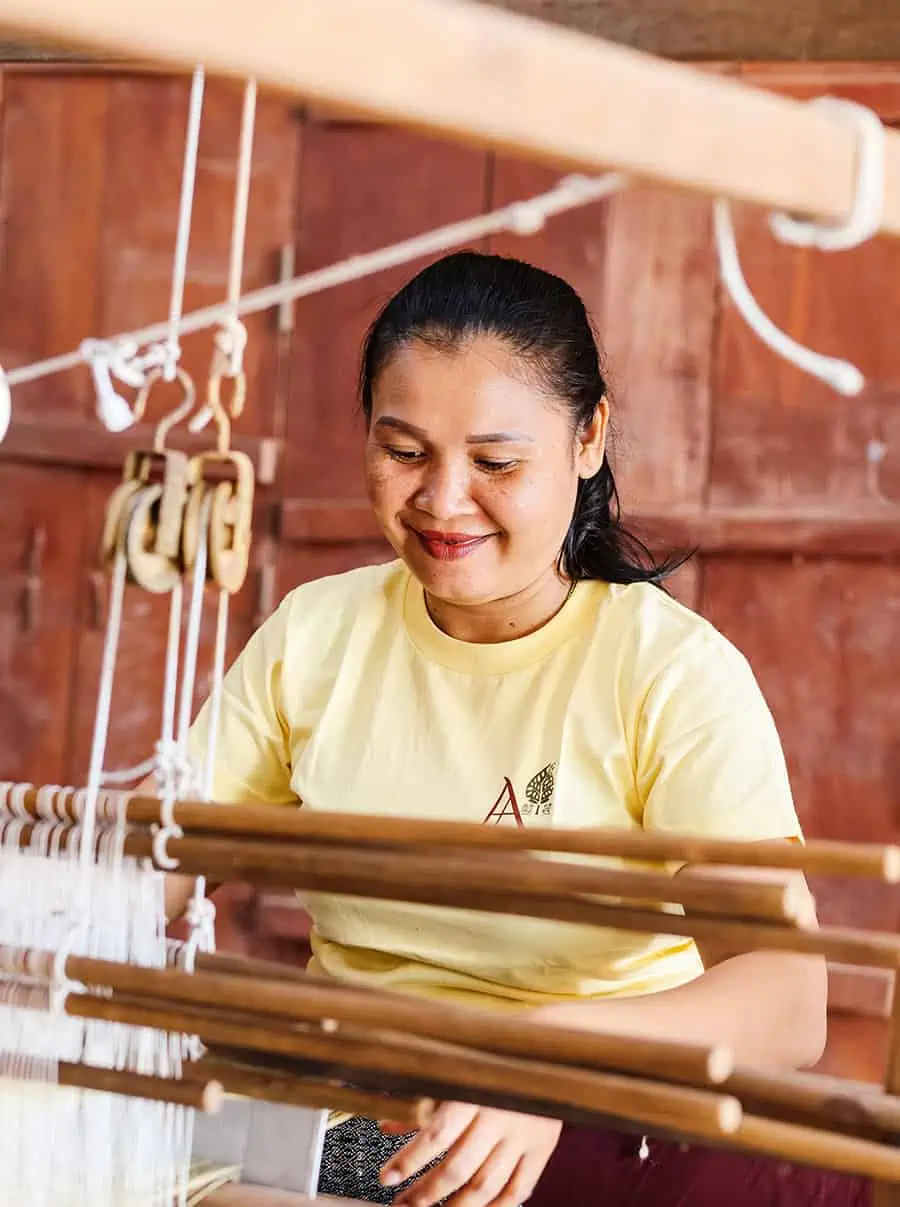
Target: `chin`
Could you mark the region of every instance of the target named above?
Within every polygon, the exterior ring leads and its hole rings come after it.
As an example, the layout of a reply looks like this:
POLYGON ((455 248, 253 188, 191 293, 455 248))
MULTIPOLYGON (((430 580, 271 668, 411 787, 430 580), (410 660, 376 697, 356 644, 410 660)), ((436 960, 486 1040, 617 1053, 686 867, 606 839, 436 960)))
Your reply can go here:
POLYGON ((403 559, 410 571, 428 593, 437 599, 449 604, 473 606, 487 602, 495 598, 496 593, 491 584, 495 582, 496 576, 473 572, 474 568, 459 562, 440 562, 420 554, 410 556, 409 551, 403 551, 403 559))

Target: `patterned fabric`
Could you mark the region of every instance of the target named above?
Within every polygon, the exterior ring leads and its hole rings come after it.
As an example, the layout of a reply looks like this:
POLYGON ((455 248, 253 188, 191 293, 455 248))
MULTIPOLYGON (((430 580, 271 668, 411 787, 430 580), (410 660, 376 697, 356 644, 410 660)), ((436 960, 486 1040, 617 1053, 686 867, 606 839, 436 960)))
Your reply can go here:
POLYGON ((326 1133, 318 1187, 319 1194, 354 1199, 369 1203, 391 1204, 396 1194, 417 1179, 413 1178, 397 1187, 387 1188, 379 1183, 379 1172, 385 1162, 413 1137, 414 1131, 398 1136, 382 1134, 375 1121, 359 1117, 354 1117, 329 1129, 326 1133))

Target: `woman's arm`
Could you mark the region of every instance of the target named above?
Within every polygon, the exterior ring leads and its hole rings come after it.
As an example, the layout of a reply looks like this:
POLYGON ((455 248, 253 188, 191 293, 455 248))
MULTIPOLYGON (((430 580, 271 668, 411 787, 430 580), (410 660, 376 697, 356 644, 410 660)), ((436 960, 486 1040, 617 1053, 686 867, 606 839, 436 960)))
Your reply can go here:
MULTIPOLYGON (((738 1065, 775 1068, 802 1068, 816 1063, 824 1050, 826 1035, 827 973, 824 958, 794 953, 762 951, 740 953, 707 944, 698 945, 705 972, 693 981, 679 987, 640 997, 607 999, 581 1003, 562 1003, 536 1009, 531 1016, 560 1025, 677 1041, 728 1045, 738 1065)), ((679 874, 708 880, 724 875, 763 882, 784 881, 787 874, 766 870, 689 868, 679 874)))

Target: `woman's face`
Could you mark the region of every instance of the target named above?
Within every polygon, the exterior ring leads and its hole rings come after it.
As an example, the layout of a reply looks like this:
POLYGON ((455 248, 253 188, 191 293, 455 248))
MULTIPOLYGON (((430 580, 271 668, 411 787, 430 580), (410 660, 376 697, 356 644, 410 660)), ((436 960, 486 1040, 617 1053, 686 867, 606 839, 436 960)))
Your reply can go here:
POLYGON ((517 355, 501 339, 479 336, 450 352, 414 341, 390 358, 375 382, 365 461, 368 495, 389 542, 434 600, 457 606, 477 606, 537 591, 544 580, 559 582, 556 563, 572 516, 579 477, 591 477, 602 464, 606 430, 607 406, 601 399, 589 430, 574 437, 565 404, 549 398, 517 355))

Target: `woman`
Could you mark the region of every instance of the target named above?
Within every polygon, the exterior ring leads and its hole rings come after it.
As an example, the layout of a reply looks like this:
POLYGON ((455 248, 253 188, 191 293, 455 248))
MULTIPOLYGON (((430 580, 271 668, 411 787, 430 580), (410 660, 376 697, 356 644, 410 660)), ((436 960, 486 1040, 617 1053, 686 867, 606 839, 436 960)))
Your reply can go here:
MULTIPOLYGON (((582 301, 565 281, 516 260, 462 252, 419 272, 385 307, 369 332, 361 367, 368 499, 398 560, 305 584, 291 593, 247 645, 226 679, 214 796, 225 803, 252 800, 326 810, 462 819, 485 824, 636 827, 747 839, 796 839, 800 832, 774 723, 746 662, 723 637, 658 586, 672 565, 656 565, 618 523, 616 490, 607 454, 609 408, 595 341, 582 301)), ((782 953, 699 952, 690 941, 404 904, 309 895, 314 969, 341 980, 530 1014, 534 1019, 589 1029, 730 1044, 740 1062, 794 1069, 817 1061, 824 1043, 826 982, 821 960, 782 953)), ((326 1142, 321 1190, 367 1201, 483 1207, 590 1203, 717 1204, 745 1189, 757 1206, 789 1191, 792 1204, 859 1200, 858 1183, 729 1155, 653 1143, 642 1162, 635 1139, 561 1128, 557 1121, 445 1102, 428 1130, 406 1138, 360 1118, 334 1123, 326 1142)), ((187 887, 173 881, 170 907, 177 913, 187 887)), ((198 751, 204 749, 205 710, 194 728, 198 751)))

